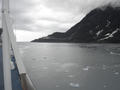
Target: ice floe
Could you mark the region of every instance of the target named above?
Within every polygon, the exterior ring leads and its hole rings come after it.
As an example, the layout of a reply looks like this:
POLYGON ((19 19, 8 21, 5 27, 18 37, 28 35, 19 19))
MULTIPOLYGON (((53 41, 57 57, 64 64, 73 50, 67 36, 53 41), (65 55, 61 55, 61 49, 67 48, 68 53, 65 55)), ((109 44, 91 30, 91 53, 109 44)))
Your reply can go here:
POLYGON ((90 68, 90 66, 87 66, 83 68, 83 71, 88 71, 90 68))
POLYGON ((60 85, 56 85, 56 87, 60 87, 60 85))
POLYGON ((70 78, 76 77, 73 75, 68 75, 69 79, 70 78))
POLYGON ((119 75, 120 73, 118 72, 114 72, 115 75, 119 75))
POLYGON ((79 83, 74 83, 73 82, 69 83, 70 86, 75 88, 79 88, 80 87, 79 83))

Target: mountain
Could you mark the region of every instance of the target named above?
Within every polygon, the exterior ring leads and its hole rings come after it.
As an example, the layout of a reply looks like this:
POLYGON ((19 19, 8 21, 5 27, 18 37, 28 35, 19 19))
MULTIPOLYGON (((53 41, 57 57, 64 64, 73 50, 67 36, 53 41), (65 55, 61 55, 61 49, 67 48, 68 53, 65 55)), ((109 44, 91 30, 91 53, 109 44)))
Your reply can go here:
POLYGON ((47 36, 47 37, 40 38, 32 41, 35 42, 72 42, 89 43, 120 43, 120 7, 115 7, 108 5, 109 6, 100 7, 95 9, 90 12, 78 23, 72 27, 66 32, 64 33, 56 32, 52 34, 47 36))

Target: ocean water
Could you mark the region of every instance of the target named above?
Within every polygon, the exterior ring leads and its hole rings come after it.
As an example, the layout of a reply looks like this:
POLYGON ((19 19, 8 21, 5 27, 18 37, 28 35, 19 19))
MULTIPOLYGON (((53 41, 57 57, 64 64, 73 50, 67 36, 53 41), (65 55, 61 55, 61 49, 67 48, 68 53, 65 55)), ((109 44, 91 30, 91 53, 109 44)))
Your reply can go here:
POLYGON ((26 68, 27 72, 29 75, 34 85, 37 90, 120 90, 120 44, 84 44, 76 43, 78 44, 72 43, 19 43, 19 47, 21 55, 22 55, 22 59, 26 68))

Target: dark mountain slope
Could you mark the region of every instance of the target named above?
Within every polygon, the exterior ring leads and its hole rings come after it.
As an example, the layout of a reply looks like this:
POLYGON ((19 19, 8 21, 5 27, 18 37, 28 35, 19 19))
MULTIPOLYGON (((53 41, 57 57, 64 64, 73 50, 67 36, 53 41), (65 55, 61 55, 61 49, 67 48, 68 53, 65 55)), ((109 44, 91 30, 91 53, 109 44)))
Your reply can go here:
POLYGON ((92 44, 92 42, 97 43, 97 42, 106 43, 120 43, 120 7, 117 7, 108 6, 104 7, 104 9, 98 8, 97 8, 93 10, 89 13, 78 23, 71 28, 66 32, 65 33, 61 33, 57 32, 53 34, 46 37, 34 40, 34 42, 42 42, 46 41, 53 42, 76 42, 87 43, 91 42, 92 44))

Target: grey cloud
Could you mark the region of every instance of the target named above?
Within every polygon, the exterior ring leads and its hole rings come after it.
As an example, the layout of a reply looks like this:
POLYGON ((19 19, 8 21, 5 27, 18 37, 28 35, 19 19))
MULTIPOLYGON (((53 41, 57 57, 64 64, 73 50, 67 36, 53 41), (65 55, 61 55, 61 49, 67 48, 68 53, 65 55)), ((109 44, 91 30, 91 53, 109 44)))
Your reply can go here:
POLYGON ((104 6, 106 4, 112 3, 114 5, 120 5, 120 0, 11 0, 10 7, 11 5, 11 15, 14 21, 14 22, 16 29, 25 30, 36 31, 50 33, 54 32, 59 31, 63 32, 67 30, 73 25, 80 21, 89 11, 95 8, 100 6, 104 6), (44 17, 44 15, 41 11, 42 8, 39 6, 44 6, 44 7, 49 9, 54 12, 49 17, 49 12, 46 12, 44 17), (47 21, 53 24, 48 25, 44 25, 42 22, 46 21, 47 21), (39 23, 37 23, 36 25, 36 21, 42 21, 39 23), (60 15, 62 12, 62 15, 57 16, 60 12, 60 15), (33 15, 30 15, 30 13, 31 11, 33 15), (40 15, 40 17, 38 13, 41 12, 40 15), (32 10, 33 11, 35 12, 33 14, 32 10), (36 11, 34 11, 35 8, 36 11))
POLYGON ((84 12, 86 15, 87 12, 94 8, 105 5, 111 3, 115 5, 120 5, 119 1, 120 3, 120 0, 44 0, 44 4, 50 8, 52 8, 56 10, 62 10, 63 11, 64 10, 69 12, 70 11, 75 12, 73 13, 77 12, 76 13, 79 11, 81 12, 79 13, 84 12))
POLYGON ((74 25, 74 23, 63 23, 58 22, 54 23, 50 25, 43 25, 41 24, 33 26, 39 28, 40 31, 49 30, 51 30, 51 32, 60 32, 58 31, 63 32, 64 32, 68 29, 69 29, 70 26, 74 25))

